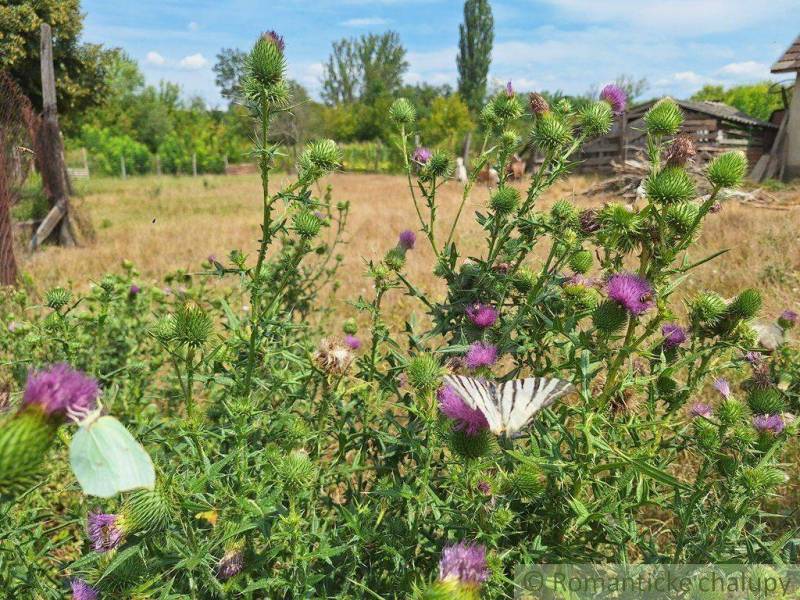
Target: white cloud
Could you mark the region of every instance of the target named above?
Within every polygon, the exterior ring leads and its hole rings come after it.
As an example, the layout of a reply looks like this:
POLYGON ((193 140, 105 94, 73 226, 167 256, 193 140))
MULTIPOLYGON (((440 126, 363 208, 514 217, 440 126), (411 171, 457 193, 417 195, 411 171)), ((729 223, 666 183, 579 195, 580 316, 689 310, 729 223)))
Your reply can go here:
POLYGON ((190 21, 187 26, 190 31, 197 31, 199 28, 199 24, 195 21, 190 21))
POLYGON ((379 17, 365 17, 363 18, 353 18, 342 22, 341 25, 348 27, 365 27, 374 26, 385 25, 389 22, 387 20, 379 17))
POLYGON ((184 69, 189 70, 198 70, 203 68, 209 64, 207 60, 200 52, 195 54, 189 55, 183 58, 179 62, 179 66, 184 69))
POLYGON ((165 64, 165 59, 162 55, 155 51, 151 51, 147 53, 147 54, 145 59, 146 63, 153 65, 160 66, 165 64))
POLYGON ((769 65, 751 60, 742 62, 730 63, 719 69, 719 73, 725 75, 737 78, 756 80, 768 79, 770 76, 770 70, 769 65))

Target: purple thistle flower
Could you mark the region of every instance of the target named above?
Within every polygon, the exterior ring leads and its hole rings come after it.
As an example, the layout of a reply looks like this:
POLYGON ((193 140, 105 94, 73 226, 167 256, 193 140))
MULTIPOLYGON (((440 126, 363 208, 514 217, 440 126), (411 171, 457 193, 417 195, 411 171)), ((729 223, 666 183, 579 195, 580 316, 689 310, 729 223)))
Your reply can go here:
POLYGON ((692 417, 710 417, 713 413, 712 407, 706 403, 701 402, 697 402, 692 405, 690 409, 690 413, 692 417))
POLYGON ((755 367, 759 365, 763 361, 763 356, 760 352, 756 351, 750 351, 745 354, 745 359, 751 366, 755 367))
POLYGON ((131 284, 129 291, 129 296, 134 297, 138 295, 141 291, 141 288, 135 284, 131 284))
POLYGON ((227 551, 220 560, 217 566, 217 577, 222 580, 228 579, 240 573, 244 566, 244 556, 240 548, 234 548, 227 551))
POLYGON ((782 312, 778 319, 779 325, 785 329, 789 329, 793 327, 797 324, 798 318, 798 313, 792 310, 787 309, 782 312))
POLYGON ((461 584, 478 586, 489 578, 489 572, 486 557, 486 550, 483 545, 461 542, 445 548, 442 553, 442 557, 439 564, 439 579, 443 581, 448 580, 454 580, 461 584))
POLYGON ((509 80, 506 85, 506 95, 510 98, 514 96, 515 94, 511 79, 509 80))
POLYGON ((84 580, 76 578, 71 581, 71 588, 73 596, 73 600, 96 600, 98 597, 98 591, 91 586, 84 580))
POLYGON ((473 343, 470 347, 465 357, 465 363, 466 367, 473 370, 481 367, 494 365, 498 357, 498 352, 497 347, 492 344, 478 341, 473 343))
POLYGON ((627 100, 627 96, 624 90, 614 84, 609 84, 603 88, 600 94, 600 99, 608 103, 611 107, 615 115, 620 115, 625 111, 627 100))
POLYGON ((613 274, 607 282, 608 297, 615 301, 625 308, 628 312, 634 315, 640 315, 645 312, 654 305, 653 297, 654 293, 653 289, 650 283, 645 279, 636 275, 627 273, 613 274))
POLYGON ((728 381, 722 378, 716 378, 713 384, 714 389, 720 393, 725 399, 730 399, 731 395, 730 385, 728 381))
POLYGON ((581 232, 587 235, 596 232, 602 227, 599 218, 599 210, 590 208, 582 210, 579 216, 581 232))
POLYGON ((498 311, 492 306, 480 303, 476 303, 467 307, 465 312, 470 321, 478 328, 483 329, 490 327, 498 320, 498 311))
POLYGON ((593 280, 579 273, 575 273, 567 278, 562 282, 562 286, 576 286, 591 287, 593 284, 593 280))
POLYGON ((207 258, 208 262, 212 263, 216 263, 217 261, 217 259, 215 255, 214 254, 210 254, 207 258))
POLYGON ((492 488, 488 481, 482 480, 476 486, 478 491, 482 494, 489 497, 492 493, 492 488))
POLYGON ((447 417, 456 421, 454 428, 458 431, 463 431, 469 436, 473 436, 490 427, 484 415, 479 409, 474 409, 466 405, 462 398, 452 387, 445 385, 440 388, 437 393, 440 411, 447 417))
POLYGON ((272 42, 278 48, 280 52, 284 52, 285 48, 285 42, 283 36, 279 35, 275 30, 271 30, 262 34, 262 39, 272 42))
POLYGON ((346 335, 344 338, 344 344, 352 350, 359 350, 362 344, 360 339, 356 336, 352 335, 346 335))
POLYGON ((92 511, 88 515, 88 535, 95 551, 102 553, 115 549, 124 540, 125 532, 119 515, 102 513, 92 511))
POLYGON ((75 370, 65 363, 58 363, 46 369, 33 372, 29 374, 23 398, 23 405, 39 405, 48 416, 56 415, 62 418, 70 418, 76 422, 95 409, 100 390, 97 382, 83 373, 75 370))
POLYGON ((411 230, 405 230, 400 233, 399 238, 399 246, 406 250, 410 250, 414 248, 416 240, 416 233, 411 230))
POLYGON ((673 349, 679 346, 685 342, 687 338, 687 334, 685 329, 679 325, 674 323, 668 323, 662 326, 662 334, 664 339, 663 344, 666 349, 673 349))
POLYGON ((430 159, 433 153, 427 148, 423 147, 419 147, 414 150, 412 156, 412 160, 420 164, 426 164, 430 159))
POLYGON ((771 433, 777 435, 783 431, 785 424, 782 416, 778 414, 772 415, 760 415, 754 416, 752 422, 754 427, 759 431, 763 433, 771 433))
POLYGON ((722 208, 722 204, 718 202, 717 202, 711 206, 709 210, 710 213, 715 214, 721 212, 722 208))

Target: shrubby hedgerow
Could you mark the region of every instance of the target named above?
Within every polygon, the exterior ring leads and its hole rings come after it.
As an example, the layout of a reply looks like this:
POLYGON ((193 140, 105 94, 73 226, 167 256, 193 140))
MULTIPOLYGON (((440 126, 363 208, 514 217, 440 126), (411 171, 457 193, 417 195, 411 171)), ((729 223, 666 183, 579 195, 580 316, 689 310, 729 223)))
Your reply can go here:
POLYGON ((785 340, 798 315, 787 310, 772 327, 781 333, 776 351, 761 347, 753 323, 763 302, 759 291, 747 288, 728 300, 708 289, 679 302, 673 297, 694 268, 718 257, 693 257, 692 245, 705 219, 744 176, 744 158, 734 153, 720 156, 707 168, 709 195, 695 198, 696 183, 683 168, 694 150, 678 133, 683 115, 669 99, 655 104, 645 118, 651 167, 644 205, 580 209, 565 199, 542 211, 536 204, 544 191, 571 170, 583 143, 606 132, 626 101, 621 89, 605 88, 597 102, 576 110, 565 99, 551 106, 538 94, 523 99, 509 86, 490 100, 482 112, 484 138, 454 221, 439 222, 437 192, 453 173, 453 156, 410 146, 417 126, 413 107, 401 98, 389 109, 417 220, 365 268, 374 288, 352 302, 359 318, 340 319, 329 311, 349 206, 316 184, 342 160, 333 141, 313 141, 299 158, 297 179, 277 190, 270 177, 281 150, 267 141, 272 117, 290 109, 281 37, 270 31, 257 41, 248 60, 244 91, 257 128, 256 149, 263 184, 261 240, 256 256, 209 257, 202 274, 174 273, 167 289, 145 286, 129 262, 78 298, 65 289, 50 290, 40 304, 24 292, 8 292, 1 306, 7 331, 2 336, 4 412, 0 433, 0 582, 15 597, 60 598, 70 588, 75 598, 513 597, 514 565, 582 562, 729 563, 794 561, 790 507, 781 502, 786 444, 796 435, 800 375, 795 351, 785 340), (107 411, 121 419, 152 456, 157 475, 154 490, 131 490, 108 500, 83 496, 67 465, 66 446, 84 406, 99 397, 107 411), (485 412, 443 380, 452 374, 480 378, 487 385, 532 376, 563 380, 572 393, 534 415, 515 436, 497 435, 485 412), (455 237, 478 172, 494 166, 500 182, 475 217, 485 236, 475 256, 463 256, 455 237), (522 192, 507 180, 507 163, 523 144, 533 144, 544 159, 522 192), (443 297, 426 294, 406 273, 424 244, 433 251, 432 271, 446 285, 443 297), (388 299, 404 293, 428 318, 411 320, 398 332, 388 299), (527 110, 527 130, 513 129, 527 110))

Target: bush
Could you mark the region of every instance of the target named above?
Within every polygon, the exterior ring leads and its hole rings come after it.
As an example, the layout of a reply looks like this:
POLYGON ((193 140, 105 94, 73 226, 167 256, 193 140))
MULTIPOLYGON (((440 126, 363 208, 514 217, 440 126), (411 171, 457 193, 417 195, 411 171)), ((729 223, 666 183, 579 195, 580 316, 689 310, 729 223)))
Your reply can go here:
POLYGON ((124 155, 126 174, 144 174, 151 171, 151 156, 145 145, 138 142, 126 135, 115 135, 109 129, 86 125, 81 130, 79 143, 86 148, 90 159, 90 172, 117 176, 121 175, 121 159, 124 155))

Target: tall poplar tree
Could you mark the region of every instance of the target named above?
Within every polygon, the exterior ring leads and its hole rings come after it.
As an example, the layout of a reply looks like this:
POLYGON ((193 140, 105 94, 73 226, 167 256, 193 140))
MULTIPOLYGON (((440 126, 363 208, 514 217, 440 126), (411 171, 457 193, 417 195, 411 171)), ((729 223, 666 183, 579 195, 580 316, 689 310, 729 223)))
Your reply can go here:
POLYGON ((473 113, 477 113, 481 110, 486 94, 488 72, 491 60, 491 54, 494 36, 493 27, 493 18, 490 5, 488 0, 466 0, 464 4, 464 21, 459 28, 459 51, 457 57, 457 64, 459 76, 458 85, 459 93, 473 113))

